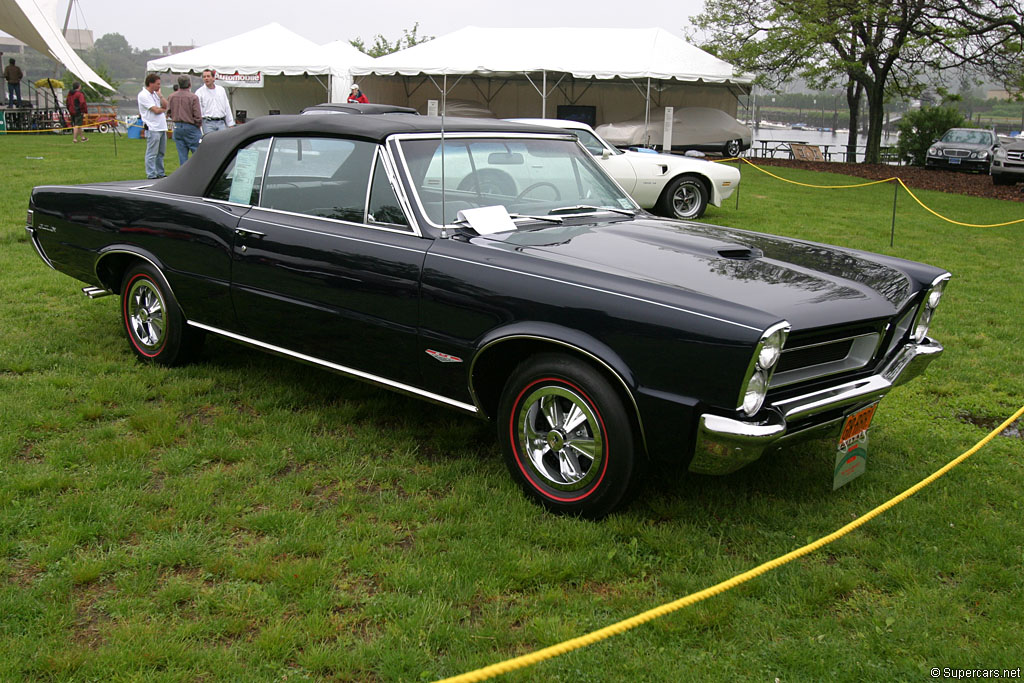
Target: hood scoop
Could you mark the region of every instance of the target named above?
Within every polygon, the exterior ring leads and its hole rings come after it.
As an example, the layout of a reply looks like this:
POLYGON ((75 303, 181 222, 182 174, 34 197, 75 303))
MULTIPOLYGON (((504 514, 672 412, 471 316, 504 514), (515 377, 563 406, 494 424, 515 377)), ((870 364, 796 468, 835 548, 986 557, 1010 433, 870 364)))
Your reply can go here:
POLYGON ((764 254, 760 249, 743 246, 729 246, 727 247, 720 247, 715 250, 720 257, 728 259, 747 261, 761 258, 764 254))

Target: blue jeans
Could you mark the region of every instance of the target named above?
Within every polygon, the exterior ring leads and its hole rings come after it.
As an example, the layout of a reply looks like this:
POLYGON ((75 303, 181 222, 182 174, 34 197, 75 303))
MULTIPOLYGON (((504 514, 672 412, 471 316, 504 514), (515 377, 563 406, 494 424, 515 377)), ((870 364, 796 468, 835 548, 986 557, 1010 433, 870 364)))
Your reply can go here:
POLYGON ((15 99, 17 99, 17 106, 21 106, 20 83, 12 83, 8 82, 8 106, 15 106, 15 99))
POLYGON ((227 123, 223 120, 204 120, 202 124, 202 130, 203 136, 213 132, 227 128, 227 123))
POLYGON ((153 179, 165 176, 164 163, 164 157, 166 149, 166 145, 167 135, 166 131, 160 131, 148 130, 146 141, 145 168, 147 178, 153 179))
POLYGON ((189 123, 179 122, 174 123, 174 140, 177 148, 180 164, 183 165, 188 159, 190 153, 195 153, 198 147, 201 136, 199 127, 189 123))

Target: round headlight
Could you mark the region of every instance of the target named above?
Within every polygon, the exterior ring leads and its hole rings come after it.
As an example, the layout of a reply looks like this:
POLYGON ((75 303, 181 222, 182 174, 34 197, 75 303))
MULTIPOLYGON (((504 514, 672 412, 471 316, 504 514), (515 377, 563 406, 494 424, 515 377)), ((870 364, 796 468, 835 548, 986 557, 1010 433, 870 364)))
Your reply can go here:
POLYGON ((933 147, 928 150, 928 155, 931 156, 941 156, 939 148, 933 147))
POLYGON ((743 411, 749 416, 756 414, 761 407, 765 398, 767 389, 767 383, 766 374, 762 371, 758 370, 752 376, 747 386, 742 406, 743 411))
POLYGON ((979 159, 987 159, 988 155, 988 151, 979 151, 972 155, 979 159))
POLYGON ((757 363, 758 367, 764 370, 769 370, 776 364, 781 354, 783 339, 783 334, 781 330, 776 330, 766 339, 758 356, 757 363))
POLYGON ((914 341, 920 343, 926 338, 928 332, 934 309, 926 306, 921 313, 914 330, 913 337, 914 341))

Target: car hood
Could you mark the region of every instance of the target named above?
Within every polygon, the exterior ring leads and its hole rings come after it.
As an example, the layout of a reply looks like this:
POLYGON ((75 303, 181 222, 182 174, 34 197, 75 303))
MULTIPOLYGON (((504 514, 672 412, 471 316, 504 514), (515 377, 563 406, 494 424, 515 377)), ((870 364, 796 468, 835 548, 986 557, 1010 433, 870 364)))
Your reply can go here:
POLYGON ((555 226, 479 238, 534 259, 556 262, 567 279, 585 278, 588 284, 683 307, 730 320, 760 326, 767 320, 787 319, 796 331, 892 316, 904 307, 925 282, 944 272, 921 264, 814 243, 702 224, 642 218, 630 221, 555 226), (574 268, 592 271, 587 276, 574 268))
POLYGON ((959 142, 953 142, 939 141, 932 144, 931 147, 941 149, 950 148, 976 150, 988 150, 993 146, 992 143, 981 143, 959 142))

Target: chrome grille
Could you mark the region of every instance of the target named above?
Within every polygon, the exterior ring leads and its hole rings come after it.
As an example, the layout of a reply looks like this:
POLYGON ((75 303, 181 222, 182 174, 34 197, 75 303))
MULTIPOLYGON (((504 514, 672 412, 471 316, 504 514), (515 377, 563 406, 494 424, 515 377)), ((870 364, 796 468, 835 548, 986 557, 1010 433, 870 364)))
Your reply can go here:
POLYGON ((770 388, 775 388, 839 373, 853 371, 868 365, 872 360, 881 340, 881 334, 877 332, 862 332, 858 334, 842 334, 830 339, 815 338, 801 341, 791 339, 784 349, 777 368, 770 381, 770 388))
POLYGON ((943 154, 948 157, 958 157, 962 158, 969 157, 971 152, 969 150, 961 149, 944 149, 943 154))
POLYGON ((1007 151, 1006 156, 1007 160, 1012 161, 1021 161, 1024 154, 1020 151, 1007 151))

